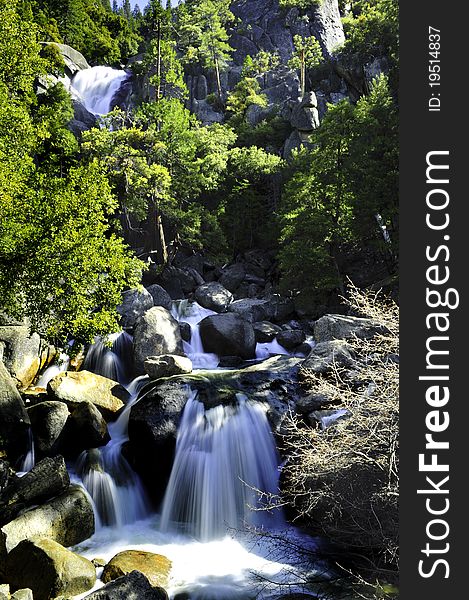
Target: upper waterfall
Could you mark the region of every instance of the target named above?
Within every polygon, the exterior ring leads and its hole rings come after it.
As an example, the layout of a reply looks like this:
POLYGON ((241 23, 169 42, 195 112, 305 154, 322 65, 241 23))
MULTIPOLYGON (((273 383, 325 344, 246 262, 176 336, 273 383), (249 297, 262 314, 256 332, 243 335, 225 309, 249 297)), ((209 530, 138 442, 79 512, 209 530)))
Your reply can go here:
POLYGON ((91 68, 82 70, 76 73, 71 83, 71 91, 81 100, 88 111, 97 115, 104 115, 111 111, 112 105, 112 100, 122 84, 130 76, 126 71, 114 69, 106 66, 97 66, 91 68))

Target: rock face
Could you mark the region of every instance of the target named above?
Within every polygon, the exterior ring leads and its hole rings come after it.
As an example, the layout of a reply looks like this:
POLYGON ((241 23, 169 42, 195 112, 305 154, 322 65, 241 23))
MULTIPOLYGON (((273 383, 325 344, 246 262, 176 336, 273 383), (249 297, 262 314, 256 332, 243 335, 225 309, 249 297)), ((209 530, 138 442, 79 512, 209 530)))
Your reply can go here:
POLYGON ((325 342, 337 339, 346 339, 355 336, 364 339, 368 339, 379 333, 384 333, 383 328, 369 319, 333 314, 327 314, 320 318, 314 325, 314 337, 317 342, 325 342))
POLYGON ((123 299, 121 304, 116 309, 121 316, 122 327, 129 329, 134 327, 138 319, 148 310, 153 307, 154 303, 152 295, 144 287, 142 290, 134 289, 125 291, 123 294, 123 299))
POLYGON ((245 359, 255 358, 256 342, 254 330, 251 324, 238 315, 231 313, 208 316, 200 322, 200 333, 205 352, 215 353, 219 356, 238 356, 245 359))
POLYGON ((119 384, 114 381, 93 373, 85 371, 73 372, 69 371, 58 374, 50 381, 47 387, 48 392, 53 398, 66 404, 71 410, 83 401, 93 403, 105 418, 112 419, 116 417, 118 412, 122 409, 130 397, 129 393, 119 384))
POLYGON ((168 584, 168 579, 172 564, 170 560, 163 555, 137 550, 128 550, 119 553, 113 557, 105 567, 101 578, 104 583, 107 583, 130 573, 135 570, 145 575, 152 586, 166 588, 168 584))
POLYGON ((46 538, 40 538, 33 540, 24 540, 9 554, 6 563, 6 579, 14 588, 30 588, 33 592, 35 600, 48 600, 63 594, 70 596, 81 594, 92 588, 96 580, 96 573, 95 568, 91 562, 85 558, 73 553, 54 541, 46 538))
POLYGON ((149 357, 144 362, 144 369, 151 379, 158 379, 164 377, 170 377, 176 375, 187 374, 192 371, 192 363, 190 359, 186 357, 175 355, 161 355, 163 356, 149 357))
POLYGON ((7 523, 13 519, 23 510, 35 504, 39 504, 66 491, 70 484, 70 479, 65 464, 64 459, 60 456, 52 458, 46 458, 35 465, 33 469, 20 478, 15 478, 0 494, 0 525, 7 523))
POLYGON ((168 600, 168 596, 164 589, 160 588, 154 588, 143 574, 137 571, 133 571, 129 574, 119 578, 107 584, 102 588, 86 596, 86 600, 168 600))
POLYGON ((69 490, 45 504, 24 513, 0 529, 0 575, 2 566, 5 562, 6 555, 22 541, 36 537, 47 537, 67 547, 74 545, 90 537, 95 532, 95 522, 93 508, 86 494, 80 486, 70 486, 69 490))
POLYGON ((211 282, 202 285, 197 288, 195 295, 196 301, 203 307, 218 312, 225 312, 228 306, 233 299, 232 293, 225 288, 221 283, 215 282, 211 282))
POLYGON ((14 381, 0 360, 0 454, 4 454, 14 466, 27 452, 29 445, 29 441, 30 421, 22 400, 14 381))
POLYGON ((44 401, 32 406, 27 409, 30 420, 34 438, 35 450, 38 456, 53 456, 57 453, 60 443, 60 438, 69 417, 69 411, 67 406, 64 402, 54 401, 44 401))
POLYGON ((169 354, 183 355, 182 342, 178 323, 172 316, 169 311, 162 307, 153 307, 144 314, 139 320, 136 326, 134 336, 134 353, 135 367, 138 374, 144 374, 144 362, 148 357, 169 354))
POLYGON ((64 60, 67 71, 69 76, 72 77, 77 71, 91 68, 82 54, 68 45, 51 42, 47 42, 47 43, 56 47, 60 52, 64 60))
POLYGON ((38 373, 41 366, 41 356, 42 352, 40 336, 34 333, 30 334, 28 326, 2 326, 0 329, 0 358, 9 372, 16 382, 17 386, 24 389, 30 385, 38 373))

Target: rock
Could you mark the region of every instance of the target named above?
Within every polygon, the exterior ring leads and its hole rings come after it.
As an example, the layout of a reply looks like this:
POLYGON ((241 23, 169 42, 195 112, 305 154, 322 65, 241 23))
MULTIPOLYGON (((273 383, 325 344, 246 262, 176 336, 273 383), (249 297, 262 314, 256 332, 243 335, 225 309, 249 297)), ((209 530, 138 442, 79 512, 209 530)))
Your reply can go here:
POLYGON ((15 480, 16 476, 14 471, 10 467, 8 462, 0 458, 0 495, 6 487, 13 481, 15 480))
POLYGON ((153 306, 161 306, 167 309, 167 310, 171 310, 172 306, 172 300, 170 296, 164 288, 157 284, 152 284, 147 288, 147 292, 153 297, 153 306))
POLYGON ((60 437, 65 426, 70 413, 67 406, 64 402, 54 401, 44 401, 29 407, 27 410, 31 423, 34 438, 35 450, 38 456, 53 456, 58 452, 61 440, 60 437))
POLYGON ((144 369, 151 379, 158 379, 164 377, 170 377, 176 375, 186 374, 192 372, 192 363, 190 359, 186 357, 175 355, 149 356, 144 362, 144 369))
POLYGON ((35 600, 48 600, 63 594, 71 596, 85 592, 94 586, 96 579, 96 573, 95 568, 89 560, 74 553, 52 540, 45 538, 37 538, 33 540, 24 540, 9 553, 6 563, 6 577, 9 583, 15 588, 31 588, 35 600))
POLYGON ((191 269, 181 268, 172 266, 166 268, 161 276, 161 282, 164 288, 173 300, 184 299, 186 294, 194 292, 198 284, 199 277, 195 277, 191 269))
POLYGON ((26 388, 33 382, 41 367, 42 346, 40 337, 35 333, 31 334, 28 326, 0 326, 0 358, 15 381, 17 386, 22 389, 26 388))
POLYGON ((193 99, 191 109, 197 116, 203 125, 210 125, 214 123, 223 123, 223 113, 217 112, 207 100, 199 100, 193 99))
POLYGON ((186 322, 180 322, 179 325, 180 332, 182 340, 189 343, 191 340, 192 336, 192 332, 190 324, 186 322))
POLYGON ((42 42, 45 44, 49 44, 55 46, 60 52, 64 60, 66 68, 70 76, 73 76, 78 71, 90 68, 90 66, 87 62, 83 55, 70 46, 53 42, 42 42))
POLYGON ((298 398, 295 405, 296 410, 298 413, 306 415, 312 412, 320 409, 324 406, 336 402, 336 401, 323 394, 316 393, 312 393, 307 396, 298 398))
POLYGON ((229 291, 234 293, 244 279, 246 274, 244 267, 241 263, 236 263, 222 270, 222 274, 219 281, 221 285, 225 287, 229 291))
POLYGON ((153 307, 144 314, 137 323, 134 334, 134 353, 135 367, 138 374, 144 374, 144 362, 148 357, 172 354, 183 355, 182 342, 178 323, 172 316, 169 311, 162 307, 153 307))
POLYGON ((269 298, 268 303, 268 310, 269 318, 276 322, 281 323, 285 321, 293 315, 295 311, 295 306, 293 300, 281 296, 276 293, 269 298))
POLYGON ((70 484, 70 480, 63 457, 58 456, 53 458, 46 458, 35 465, 33 469, 20 478, 15 478, 0 494, 0 526, 12 520, 23 510, 35 504, 39 504, 66 491, 70 484))
POLYGON ((85 126, 87 130, 88 130, 96 126, 97 122, 97 119, 95 115, 87 110, 84 104, 78 99, 73 100, 74 115, 74 119, 85 126))
POLYGON ((238 315, 233 313, 226 313, 207 317, 200 322, 200 333, 204 350, 210 353, 214 353, 220 356, 239 356, 244 359, 255 358, 256 342, 254 330, 251 324, 238 315))
POLYGON ((310 353, 302 363, 300 372, 311 371, 318 374, 324 373, 331 369, 334 364, 340 367, 349 368, 353 366, 354 362, 352 355, 347 344, 339 340, 335 340, 317 343, 310 353))
POLYGON ((133 328, 140 317, 148 310, 153 307, 154 303, 153 298, 147 289, 144 288, 140 289, 134 289, 123 292, 123 301, 116 309, 121 316, 122 327, 127 328, 133 328))
POLYGON ((162 499, 171 471, 176 441, 177 430, 183 409, 191 392, 186 385, 177 380, 161 380, 144 395, 139 402, 131 408, 129 422, 129 442, 128 449, 132 463, 141 476, 154 500, 158 502, 162 499))
POLYGON ((0 529, 0 575, 7 554, 23 540, 38 537, 47 537, 67 547, 72 546, 89 538, 95 532, 95 522, 93 508, 84 490, 79 485, 73 485, 64 493, 43 505, 23 513, 0 529))
POLYGON ((262 321, 269 318, 269 308, 268 301, 263 299, 245 299, 233 301, 228 308, 228 311, 237 314, 247 321, 251 323, 262 321))
POLYGON ((166 588, 168 585, 169 574, 171 569, 172 563, 169 559, 162 555, 138 550, 128 550, 119 553, 113 557, 105 567, 101 579, 105 584, 122 576, 130 574, 133 570, 144 574, 153 587, 161 587, 166 588))
POLYGON ((256 340, 259 343, 268 343, 274 340, 274 338, 283 330, 278 326, 273 324, 267 321, 261 321, 253 324, 254 332, 255 330, 256 340))
POLYGON ((10 588, 8 584, 0 584, 0 600, 10 600, 10 588))
POLYGON ((133 571, 129 574, 119 578, 107 584, 102 588, 86 596, 84 600, 168 600, 168 596, 165 590, 161 588, 154 588, 143 574, 137 571, 133 571))
POLYGON ((327 314, 316 321, 313 327, 314 337, 317 342, 324 342, 336 339, 346 339, 355 336, 361 339, 369 339, 379 333, 385 333, 385 329, 380 325, 367 318, 359 318, 351 316, 332 314, 327 314))
POLYGON ((319 126, 319 116, 317 106, 317 101, 315 93, 311 92, 302 99, 302 101, 293 108, 290 122, 293 128, 304 131, 311 131, 315 129, 319 126))
POLYGON ((20 462, 27 452, 29 448, 30 420, 20 395, 14 381, 0 360, 0 457, 6 457, 13 466, 20 462))
POLYGON ((47 389, 49 394, 55 399, 64 402, 71 409, 73 409, 82 402, 90 402, 96 406, 103 416, 107 419, 115 419, 118 413, 124 406, 130 397, 129 393, 121 385, 114 381, 105 377, 84 370, 77 372, 69 371, 57 374, 48 384, 47 389))
POLYGON ((194 91, 194 96, 196 100, 205 100, 208 94, 208 90, 207 81, 206 77, 204 75, 200 75, 196 77, 196 81, 194 87, 195 93, 194 91))
POLYGON ((68 441, 68 448, 72 447, 77 452, 91 448, 95 448, 106 445, 110 439, 106 422, 97 407, 90 402, 80 402, 76 408, 74 408, 68 422, 67 432, 70 437, 68 441))
POLYGON ((33 593, 31 589, 27 588, 25 589, 17 590, 16 592, 11 595, 11 600, 34 600, 33 597, 33 593))
POLYGON ((311 32, 320 43, 326 57, 330 57, 335 49, 344 43, 345 37, 339 9, 339 5, 338 0, 322 0, 319 4, 312 9, 311 32))
POLYGON ((228 306, 233 299, 232 293, 225 288, 221 283, 215 282, 210 282, 202 285, 197 288, 195 294, 196 301, 204 308, 218 312, 225 312, 228 306))
POLYGON ((277 335, 277 339, 278 343, 286 349, 291 351, 292 350, 304 342, 306 338, 304 331, 300 330, 287 330, 283 331, 277 335))
POLYGON ((338 422, 349 419, 351 417, 351 413, 348 410, 342 409, 340 410, 319 410, 313 411, 308 414, 308 419, 311 425, 319 424, 323 430, 338 422))
POLYGON ((302 147, 303 142, 298 130, 294 130, 290 135, 286 141, 284 145, 283 154, 283 158, 286 160, 291 159, 293 151, 298 149, 302 147))
POLYGON ((228 356, 224 357, 221 357, 220 360, 218 367, 221 368, 233 368, 240 367, 244 362, 242 358, 237 356, 228 356))

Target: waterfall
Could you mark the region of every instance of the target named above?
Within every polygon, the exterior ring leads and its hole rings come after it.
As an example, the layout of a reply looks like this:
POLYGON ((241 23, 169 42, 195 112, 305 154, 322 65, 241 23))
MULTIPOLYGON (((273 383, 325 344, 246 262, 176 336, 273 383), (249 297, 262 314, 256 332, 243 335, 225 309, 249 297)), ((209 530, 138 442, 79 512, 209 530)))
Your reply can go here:
POLYGON ((97 66, 91 68, 78 71, 71 82, 71 92, 80 99, 88 111, 96 115, 104 115, 110 112, 112 108, 112 101, 124 81, 129 77, 128 73, 123 70, 118 70, 105 66, 97 66))
POLYGON ((34 440, 31 426, 29 427, 28 434, 28 450, 19 469, 19 473, 25 473, 30 471, 35 465, 35 453, 34 440))
POLYGON ((265 343, 256 343, 256 360, 263 360, 268 358, 273 355, 290 355, 290 352, 280 345, 275 338, 273 341, 265 343))
POLYGON ((126 332, 122 331, 108 336, 104 339, 96 338, 94 343, 90 347, 85 358, 84 365, 85 369, 118 382, 124 385, 129 382, 132 368, 127 359, 132 356, 132 336, 126 332))
POLYGON ((48 367, 40 377, 35 385, 36 387, 45 388, 51 379, 60 373, 67 371, 70 363, 70 357, 64 353, 60 353, 57 363, 52 365, 48 367))
POLYGON ((189 342, 183 341, 183 348, 186 355, 191 359, 194 369, 215 369, 219 363, 219 357, 215 354, 205 353, 200 334, 199 323, 208 316, 217 314, 216 312, 202 307, 196 302, 190 303, 186 300, 177 302, 173 303, 172 312, 173 317, 179 322, 188 323, 191 330, 191 337, 189 342))
POLYGON ((173 523, 185 524, 191 534, 202 540, 206 541, 225 536, 228 528, 240 529, 246 524, 273 527, 280 519, 279 511, 275 514, 259 510, 259 491, 267 496, 278 494, 278 467, 279 461, 274 440, 266 415, 267 409, 265 405, 249 401, 243 394, 238 394, 236 405, 222 405, 206 410, 194 392, 186 404, 178 432, 175 458, 163 505, 161 525, 163 531, 169 530, 173 523))

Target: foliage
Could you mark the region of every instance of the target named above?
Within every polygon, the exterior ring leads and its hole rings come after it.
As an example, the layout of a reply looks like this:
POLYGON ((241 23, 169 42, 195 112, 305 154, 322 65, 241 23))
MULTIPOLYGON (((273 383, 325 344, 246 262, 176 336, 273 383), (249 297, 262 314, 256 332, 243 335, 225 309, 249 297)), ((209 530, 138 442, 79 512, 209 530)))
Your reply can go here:
POLYGON ((314 36, 306 37, 299 35, 295 35, 293 39, 295 50, 288 64, 290 68, 299 70, 302 94, 303 96, 306 91, 306 70, 319 66, 323 60, 323 54, 320 44, 314 36))
POLYGON ((266 96, 260 92, 260 86, 257 80, 253 77, 245 76, 237 83, 233 91, 229 93, 226 108, 228 114, 231 115, 230 122, 235 127, 245 121, 247 112, 250 106, 256 106, 264 108, 268 105, 266 96))
POLYGON ((300 9, 306 9, 317 6, 321 3, 322 0, 279 0, 279 4, 280 8, 285 9, 297 8, 300 9))

